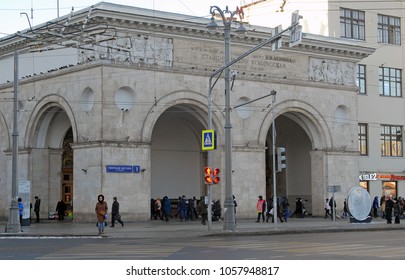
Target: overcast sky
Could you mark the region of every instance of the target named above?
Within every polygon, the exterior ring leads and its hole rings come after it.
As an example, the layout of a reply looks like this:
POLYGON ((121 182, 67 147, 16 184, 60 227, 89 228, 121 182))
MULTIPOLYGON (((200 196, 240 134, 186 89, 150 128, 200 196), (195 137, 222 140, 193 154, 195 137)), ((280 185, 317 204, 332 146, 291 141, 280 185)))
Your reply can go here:
MULTIPOLYGON (((100 2, 102 0, 11 0, 1 0, 0 7, 0 37, 10 34, 13 34, 20 30, 29 28, 28 20, 26 15, 20 15, 20 13, 27 13, 32 26, 37 25, 56 18, 58 14, 58 1, 59 3, 59 15, 62 16, 70 13, 72 8, 77 11, 100 2)), ((252 0, 162 0, 111 0, 103 2, 107 2, 126 5, 171 12, 204 17, 208 17, 210 6, 215 5, 223 9, 228 5, 230 9, 234 10, 238 6, 252 2, 252 0)))

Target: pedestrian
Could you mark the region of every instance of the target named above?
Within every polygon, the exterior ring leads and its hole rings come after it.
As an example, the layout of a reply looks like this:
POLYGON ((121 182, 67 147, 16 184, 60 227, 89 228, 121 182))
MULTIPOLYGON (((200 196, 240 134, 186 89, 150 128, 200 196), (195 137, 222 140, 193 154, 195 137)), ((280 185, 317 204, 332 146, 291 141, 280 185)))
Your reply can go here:
POLYGON ((41 201, 38 196, 35 196, 34 213, 35 211, 36 217, 36 223, 39 223, 40 221, 40 207, 41 201))
POLYGON ((188 220, 189 218, 192 222, 194 219, 194 212, 193 208, 194 206, 194 202, 192 198, 191 198, 187 200, 187 214, 188 220))
POLYGON ((381 216, 384 220, 386 218, 385 211, 386 196, 382 196, 380 200, 381 216))
POLYGON ((394 205, 393 201, 392 200, 391 196, 387 196, 389 197, 386 197, 385 206, 385 214, 388 225, 392 223, 392 212, 394 205))
POLYGON ((372 207, 373 209, 373 213, 374 217, 378 217, 378 213, 379 203, 378 196, 375 196, 373 201, 373 205, 372 207))
POLYGON ((155 209, 155 199, 151 198, 150 203, 150 219, 152 220, 154 215, 155 209))
POLYGON ((405 202, 403 197, 399 197, 398 199, 399 207, 399 218, 401 218, 402 219, 404 214, 404 210, 405 202))
POLYGON ((198 202, 195 196, 193 196, 193 214, 196 220, 197 218, 198 220, 198 215, 197 210, 198 206, 198 202))
POLYGON ((179 210, 180 218, 180 222, 186 222, 187 218, 187 203, 186 196, 184 195, 180 198, 179 205, 179 210))
POLYGON ((153 216, 156 221, 157 219, 158 215, 161 221, 162 219, 163 221, 162 212, 162 204, 160 198, 158 197, 155 201, 154 208, 154 212, 153 216))
POLYGON ((297 198, 296 199, 296 204, 295 202, 296 206, 295 213, 296 217, 301 218, 305 217, 305 210, 302 200, 303 199, 299 197, 297 198))
POLYGON ((336 218, 336 200, 335 202, 333 195, 329 201, 329 205, 331 209, 331 220, 333 220, 334 215, 336 218))
POLYGON ((326 217, 331 216, 330 211, 331 207, 330 209, 329 200, 327 197, 326 199, 324 208, 325 212, 325 217, 323 218, 328 218, 326 217))
POLYGON ((115 221, 117 220, 120 224, 121 222, 121 224, 123 228, 124 224, 122 220, 121 221, 121 216, 119 212, 119 202, 117 201, 117 197, 114 197, 113 200, 111 214, 112 215, 111 222, 111 226, 109 227, 114 227, 115 221))
POLYGON ((164 218, 167 223, 171 217, 171 210, 172 212, 171 205, 171 200, 166 196, 165 195, 162 201, 163 218, 164 218))
POLYGON ((64 219, 64 218, 66 207, 65 202, 64 204, 63 200, 59 200, 61 201, 58 201, 56 208, 56 212, 58 213, 58 221, 63 221, 64 219))
POLYGON ((104 196, 101 194, 99 194, 98 197, 98 202, 96 203, 95 210, 97 220, 97 224, 99 232, 99 234, 103 234, 104 233, 105 225, 105 221, 108 208, 107 204, 104 200, 104 196))
POLYGON ((238 205, 234 194, 233 196, 233 200, 234 208, 234 212, 235 226, 237 224, 236 219, 236 208, 238 205))
POLYGON ((268 199, 266 203, 266 213, 265 211, 266 215, 266 221, 268 224, 269 219, 272 218, 272 222, 274 222, 273 213, 274 215, 273 204, 273 197, 272 197, 268 199))
POLYGON ((266 221, 265 220, 265 216, 264 215, 266 208, 266 201, 264 200, 262 195, 260 195, 259 197, 258 195, 258 200, 256 205, 256 209, 258 214, 256 222, 260 222, 260 217, 262 217, 262 222, 266 221))
MULTIPOLYGON (((24 206, 22 202, 22 199, 20 198, 18 198, 18 204, 19 216, 20 228, 22 225, 22 220, 24 208, 24 206)), ((21 232, 23 232, 22 229, 21 232)))
POLYGON ((197 207, 198 209, 199 214, 200 214, 202 219, 201 223, 204 225, 207 223, 205 221, 207 220, 208 212, 207 206, 205 202, 205 197, 203 196, 201 196, 197 207))
MULTIPOLYGON (((283 211, 281 207, 280 199, 278 196, 276 199, 276 206, 277 216, 281 223, 282 223, 285 221, 283 215, 283 211)), ((272 218, 272 223, 274 223, 274 215, 273 198, 267 203, 268 210, 269 209, 270 209, 266 218, 266 221, 267 223, 270 215, 272 218)))
POLYGON ((394 215, 394 220, 395 224, 399 224, 400 222, 400 207, 398 199, 395 198, 393 201, 394 205, 393 203, 394 215))
POLYGON ((343 218, 346 219, 348 215, 347 200, 347 199, 344 200, 343 211, 343 218))
POLYGON ((283 217, 285 222, 287 222, 288 219, 290 215, 289 205, 290 207, 290 205, 287 197, 283 197, 282 203, 283 213, 283 217))

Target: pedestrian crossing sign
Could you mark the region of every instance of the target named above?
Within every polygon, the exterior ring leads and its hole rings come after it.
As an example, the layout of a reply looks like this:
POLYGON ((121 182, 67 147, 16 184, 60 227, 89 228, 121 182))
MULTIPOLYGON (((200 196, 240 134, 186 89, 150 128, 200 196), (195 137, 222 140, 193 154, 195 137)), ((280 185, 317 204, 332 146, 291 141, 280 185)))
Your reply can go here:
POLYGON ((213 130, 203 130, 202 133, 202 150, 204 151, 208 150, 212 150, 216 149, 216 144, 215 146, 216 141, 215 136, 215 131, 213 130))

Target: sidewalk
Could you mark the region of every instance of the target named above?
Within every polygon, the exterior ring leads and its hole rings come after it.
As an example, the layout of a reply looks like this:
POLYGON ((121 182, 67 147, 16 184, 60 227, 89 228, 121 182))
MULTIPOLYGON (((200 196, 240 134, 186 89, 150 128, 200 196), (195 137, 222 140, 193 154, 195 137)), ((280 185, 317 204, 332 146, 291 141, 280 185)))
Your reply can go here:
POLYGON ((50 220, 44 220, 39 223, 33 223, 29 226, 22 226, 23 233, 4 233, 7 221, 0 221, 0 238, 11 237, 54 237, 77 238, 98 238, 101 236, 105 238, 168 238, 191 237, 214 236, 225 236, 230 235, 234 236, 253 235, 290 234, 354 231, 393 230, 405 230, 405 220, 401 220, 401 224, 387 224, 385 219, 375 218, 369 223, 351 223, 347 220, 339 219, 333 221, 319 217, 307 217, 302 219, 298 218, 290 218, 287 223, 282 223, 278 222, 277 225, 270 223, 256 223, 254 219, 238 220, 235 232, 223 231, 223 222, 216 221, 212 223, 212 228, 209 232, 207 225, 203 226, 199 221, 190 221, 181 223, 177 220, 171 220, 167 222, 159 220, 153 220, 142 222, 127 222, 123 228, 118 222, 114 228, 107 226, 104 235, 99 235, 96 223, 83 223, 67 221, 61 222, 50 220))

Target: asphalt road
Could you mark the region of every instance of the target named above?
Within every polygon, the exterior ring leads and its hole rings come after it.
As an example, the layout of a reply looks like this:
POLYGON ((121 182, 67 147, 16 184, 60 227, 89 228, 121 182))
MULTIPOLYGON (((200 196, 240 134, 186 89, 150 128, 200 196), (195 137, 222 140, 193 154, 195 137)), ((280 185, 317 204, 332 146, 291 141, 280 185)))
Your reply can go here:
POLYGON ((369 232, 343 232, 298 234, 222 237, 174 238, 158 238, 148 239, 87 237, 83 238, 55 237, 50 238, 26 237, 0 237, 0 260, 7 260, 147 260, 252 260, 256 259, 263 260, 380 260, 405 260, 405 236, 402 231, 371 231, 369 232))

